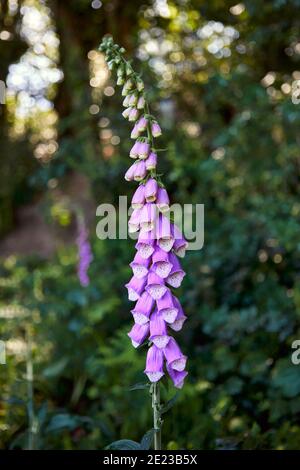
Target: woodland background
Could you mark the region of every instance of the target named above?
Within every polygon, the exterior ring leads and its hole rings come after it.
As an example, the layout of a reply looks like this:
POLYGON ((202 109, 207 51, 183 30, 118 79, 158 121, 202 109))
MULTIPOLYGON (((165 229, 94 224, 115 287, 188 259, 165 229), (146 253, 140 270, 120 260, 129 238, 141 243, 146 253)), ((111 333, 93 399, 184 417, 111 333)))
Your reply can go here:
MULTIPOLYGON (((102 449, 116 439, 127 438, 139 441, 152 424, 150 401, 147 389, 129 390, 132 385, 145 381, 143 374, 145 351, 133 349, 126 334, 130 327, 130 306, 123 286, 131 274, 128 264, 134 253, 133 241, 101 241, 95 237, 95 207, 102 202, 117 203, 119 194, 132 194, 133 187, 123 180, 130 144, 128 123, 120 116, 121 98, 97 48, 104 34, 110 33, 123 46, 146 82, 154 110, 164 130, 161 146, 168 150, 160 155, 160 166, 174 202, 205 204, 205 242, 203 250, 188 253, 182 264, 188 273, 179 294, 189 319, 178 339, 189 359, 189 377, 173 408, 165 416, 162 445, 169 449, 300 449, 300 368, 291 364, 292 341, 300 338, 300 200, 299 110, 300 94, 300 0, 247 1, 157 0, 146 1, 98 0, 0 0, 0 77, 7 85, 6 105, 0 105, 0 228, 1 232, 0 251, 0 338, 6 343, 7 365, 0 365, 1 388, 0 417, 0 448, 75 449, 102 449), (94 259, 90 269, 91 284, 81 288, 77 276, 76 211, 82 211, 89 225, 94 259)), ((164 400, 171 399, 175 392, 172 388, 164 390, 164 400)))

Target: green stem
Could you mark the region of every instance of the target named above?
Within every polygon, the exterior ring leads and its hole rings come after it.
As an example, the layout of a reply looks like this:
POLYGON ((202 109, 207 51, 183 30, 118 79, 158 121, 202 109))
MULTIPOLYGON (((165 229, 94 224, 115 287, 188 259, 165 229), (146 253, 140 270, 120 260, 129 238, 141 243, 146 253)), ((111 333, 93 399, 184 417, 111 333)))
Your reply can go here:
POLYGON ((35 447, 35 425, 34 402, 33 379, 33 370, 32 351, 32 347, 30 327, 26 328, 27 346, 26 369, 27 394, 27 403, 28 425, 28 450, 33 450, 35 447))
POLYGON ((160 409, 161 409, 160 400, 160 385, 158 381, 157 383, 153 383, 151 386, 152 403, 153 413, 153 424, 155 432, 154 435, 154 450, 161 450, 161 429, 162 423, 160 409))

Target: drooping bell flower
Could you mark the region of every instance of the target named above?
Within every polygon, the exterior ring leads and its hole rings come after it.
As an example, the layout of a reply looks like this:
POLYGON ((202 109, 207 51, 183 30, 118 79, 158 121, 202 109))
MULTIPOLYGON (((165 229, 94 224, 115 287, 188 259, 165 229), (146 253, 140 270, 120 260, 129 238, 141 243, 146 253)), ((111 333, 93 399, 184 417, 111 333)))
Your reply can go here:
POLYGON ((149 231, 145 232, 141 231, 139 235, 138 240, 135 246, 135 247, 142 258, 148 259, 152 254, 154 251, 155 238, 155 234, 153 231, 149 231))
MULTIPOLYGON (((185 369, 187 358, 185 355, 183 355, 177 343, 173 337, 170 337, 170 339, 167 344, 164 348, 164 355, 167 361, 167 363, 168 367, 179 372, 181 372, 185 369)), ((151 329, 151 324, 150 326, 150 331, 151 329)))
POLYGON ((156 122, 158 121, 153 121, 151 125, 151 132, 153 136, 154 137, 158 137, 162 134, 161 129, 158 123, 156 122))
POLYGON ((148 268, 150 264, 150 257, 146 259, 141 256, 139 252, 137 252, 135 256, 133 261, 129 264, 132 269, 133 273, 136 278, 141 278, 145 277, 148 273, 148 268))
POLYGON ((141 110, 142 109, 144 108, 145 104, 145 100, 143 96, 139 97, 137 104, 137 109, 141 110))
POLYGON ((139 157, 140 158, 144 160, 147 159, 148 156, 150 151, 150 146, 148 142, 144 141, 145 142, 140 142, 138 155, 139 157))
POLYGON ((132 122, 137 120, 139 112, 138 111, 136 108, 130 108, 130 110, 128 118, 129 121, 132 122))
POLYGON ((133 179, 138 182, 143 180, 145 177, 147 172, 146 168, 145 163, 144 161, 139 161, 133 165, 135 166, 134 171, 133 179))
POLYGON ((136 190, 132 198, 131 205, 133 209, 138 209, 142 208, 145 202, 145 186, 146 185, 140 184, 136 190))
POLYGON ((131 311, 133 315, 135 323, 142 325, 148 322, 154 303, 153 299, 145 290, 139 298, 133 310, 131 311))
POLYGON ((162 317, 162 316, 157 310, 153 310, 155 311, 151 314, 150 321, 150 339, 153 343, 153 344, 159 348, 166 348, 167 345, 170 339, 167 332, 167 327, 166 323, 162 317))
POLYGON ((142 142, 136 141, 130 151, 129 156, 132 158, 138 158, 139 154, 139 150, 141 143, 142 142))
POLYGON ((170 324, 174 322, 176 318, 178 313, 178 309, 174 300, 175 298, 172 294, 168 288, 165 294, 164 294, 162 298, 156 300, 157 309, 161 314, 165 321, 170 324))
POLYGON ((163 250, 158 246, 157 246, 152 256, 152 268, 155 273, 159 276, 164 279, 168 277, 172 269, 173 265, 169 258, 170 254, 163 250))
POLYGON ((130 106, 129 102, 130 98, 130 95, 129 95, 125 96, 125 97, 122 104, 123 104, 124 107, 128 107, 130 106))
POLYGON ((137 95, 134 93, 130 95, 129 94, 129 98, 128 102, 130 107, 135 107, 137 103, 138 99, 137 95))
POLYGON ((167 283, 171 286, 175 288, 181 287, 180 286, 185 275, 185 273, 182 269, 180 263, 177 258, 173 253, 170 253, 169 259, 172 264, 172 268, 166 280, 167 283))
POLYGON ((148 121, 143 115, 136 124, 137 130, 139 134, 145 131, 147 127, 148 123, 148 121))
POLYGON ((148 274, 147 280, 147 284, 145 289, 151 296, 154 300, 158 300, 159 299, 166 293, 167 289, 167 288, 164 283, 164 280, 157 275, 154 271, 150 271, 148 274))
POLYGON ((157 155, 153 152, 151 152, 145 162, 146 166, 146 169, 150 171, 156 169, 157 163, 157 155))
MULTIPOLYGON (((158 208, 161 212, 165 212, 169 210, 169 203, 170 203, 168 194, 165 188, 161 188, 161 186, 158 190, 156 203, 158 208)), ((147 166, 147 161, 146 163, 146 168, 147 166)))
POLYGON ((163 368, 164 360, 164 356, 162 350, 158 348, 154 345, 152 345, 149 349, 147 355, 145 373, 148 377, 151 383, 152 382, 156 382, 162 378, 164 374, 163 368))
POLYGON ((180 372, 175 370, 170 367, 167 366, 167 371, 173 382, 175 387, 179 389, 181 389, 183 386, 185 377, 189 374, 188 373, 187 371, 182 371, 180 372))
POLYGON ((127 288, 128 292, 128 299, 132 301, 135 301, 139 299, 141 294, 144 290, 146 283, 146 278, 138 278, 134 276, 133 276, 129 282, 124 286, 127 288))
POLYGON ((129 107, 127 108, 122 112, 122 116, 126 119, 128 119, 131 111, 131 108, 129 107))
POLYGON ((134 174, 136 169, 136 165, 138 165, 135 163, 131 165, 127 171, 126 170, 125 177, 124 175, 126 181, 133 181, 134 179, 134 174))
POLYGON ((158 189, 158 185, 156 180, 152 178, 151 178, 146 182, 145 187, 145 198, 147 202, 153 202, 156 200, 156 196, 158 189))
POLYGON ((132 213, 128 222, 128 228, 130 233, 133 233, 139 230, 140 226, 140 217, 142 209, 134 209, 132 213))
POLYGON ((172 233, 170 220, 162 214, 159 214, 159 216, 157 226, 157 242, 160 248, 167 252, 168 252, 172 249, 174 242, 173 234, 172 233))
MULTIPOLYGON (((156 216, 157 209, 155 204, 150 203, 146 203, 141 211, 140 220, 140 226, 143 231, 148 231, 153 230, 155 226, 156 216)), ((145 189, 146 191, 146 186, 145 189)))
POLYGON ((132 345, 136 348, 142 344, 149 335, 149 327, 150 323, 148 322, 143 325, 140 325, 135 323, 132 328, 128 334, 129 338, 131 339, 132 345))
POLYGON ((132 128, 131 137, 133 139, 135 139, 139 137, 139 132, 137 126, 137 125, 136 123, 133 129, 132 128))
POLYGON ((180 231, 176 225, 172 224, 171 223, 172 233, 172 234, 174 238, 174 244, 173 248, 176 255, 180 257, 184 257, 185 256, 185 252, 188 246, 188 242, 185 239, 180 231))
POLYGON ((183 310, 180 303, 176 297, 173 298, 175 306, 178 310, 178 312, 175 321, 169 325, 173 330, 177 332, 181 330, 183 325, 187 318, 183 311, 183 310))
POLYGON ((125 83, 122 90, 122 96, 124 96, 128 95, 129 90, 131 90, 133 88, 134 84, 132 80, 130 79, 128 79, 125 83))

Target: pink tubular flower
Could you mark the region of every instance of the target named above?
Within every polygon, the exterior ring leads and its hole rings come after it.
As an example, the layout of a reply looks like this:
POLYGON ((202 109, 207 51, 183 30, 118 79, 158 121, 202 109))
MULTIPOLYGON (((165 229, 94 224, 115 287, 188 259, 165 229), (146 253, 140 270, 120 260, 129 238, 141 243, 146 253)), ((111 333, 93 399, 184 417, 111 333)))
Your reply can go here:
POLYGON ((138 209, 142 208, 145 202, 145 185, 141 184, 137 189, 134 194, 132 198, 131 205, 133 209, 138 209))
MULTIPOLYGON (((185 369, 187 358, 182 353, 174 338, 170 338, 169 342, 167 344, 164 348, 164 355, 167 361, 167 366, 170 368, 179 372, 181 372, 185 369)), ((150 324, 150 328, 151 330, 151 326, 150 324)))
POLYGON ((160 298, 166 293, 167 289, 167 288, 164 283, 164 280, 158 276, 155 272, 151 271, 150 271, 147 278, 147 285, 145 289, 151 296, 154 300, 162 299, 160 298))
POLYGON ((141 110, 142 109, 144 108, 145 104, 145 100, 143 96, 141 96, 138 100, 137 105, 137 109, 141 110))
POLYGON ((169 258, 170 255, 159 247, 160 246, 157 246, 152 256, 152 268, 155 273, 162 278, 168 278, 169 275, 173 267, 173 265, 169 258))
POLYGON ((137 158, 139 155, 139 150, 141 143, 138 141, 136 141, 130 151, 129 156, 132 158, 137 158))
POLYGON ((130 107, 135 107, 137 103, 138 99, 137 95, 133 93, 133 94, 127 96, 129 96, 128 103, 130 107))
POLYGON ((172 268, 166 280, 167 283, 171 286, 175 288, 181 287, 180 286, 185 275, 185 273, 181 268, 181 266, 176 256, 172 253, 170 253, 170 261, 172 264, 172 268))
POLYGON ((122 116, 126 119, 128 119, 131 111, 131 108, 129 107, 127 108, 122 112, 122 116))
POLYGON ((149 330, 150 330, 149 326, 149 322, 148 322, 143 325, 134 324, 131 330, 128 334, 129 338, 131 339, 132 345, 136 348, 141 345, 144 341, 149 335, 149 330))
POLYGON ((155 309, 150 318, 150 339, 154 344, 156 347, 161 348, 166 348, 169 342, 170 338, 167 333, 167 328, 166 323, 159 312, 155 309))
POLYGON ((172 224, 171 226, 172 230, 172 234, 174 238, 174 251, 177 256, 181 257, 181 258, 185 256, 185 252, 188 246, 188 243, 184 238, 182 234, 176 225, 172 224))
POLYGON ((136 121, 138 117, 138 113, 139 114, 137 109, 135 108, 129 108, 130 110, 129 114, 128 119, 130 122, 135 121, 136 121))
MULTIPOLYGON (((157 201, 156 201, 158 209, 162 212, 165 212, 169 210, 169 197, 166 190, 167 189, 161 188, 158 189, 157 197, 157 201)), ((147 166, 147 161, 146 163, 146 168, 147 166)))
POLYGON ((145 196, 146 202, 153 202, 156 200, 156 196, 158 189, 158 185, 155 179, 151 178, 146 182, 145 187, 145 196))
POLYGON ((173 382, 175 387, 181 389, 184 383, 184 380, 188 373, 187 371, 183 371, 179 372, 167 366, 167 371, 171 378, 173 382))
POLYGON ((134 209, 129 220, 128 225, 128 231, 131 233, 137 232, 139 230, 140 226, 140 217, 141 209, 134 209))
POLYGON ((125 176, 124 176, 126 181, 133 181, 134 179, 134 175, 136 167, 136 163, 132 164, 134 165, 131 165, 125 174, 125 176))
POLYGON ((178 309, 176 303, 175 298, 172 294, 168 288, 167 290, 163 297, 159 299, 158 298, 156 302, 157 304, 157 308, 166 322, 172 324, 176 319, 178 313, 178 309))
POLYGON ((159 125, 155 120, 154 122, 152 122, 151 126, 151 130, 153 137, 158 137, 162 134, 161 129, 159 125))
POLYGON ((180 303, 176 297, 173 298, 175 305, 178 310, 178 312, 174 322, 171 325, 170 323, 170 328, 172 328, 176 332, 181 330, 183 325, 187 318, 184 314, 183 310, 180 303))
POLYGON ((151 382, 156 382, 161 379, 164 374, 163 368, 164 362, 164 356, 162 350, 161 350, 154 345, 149 348, 146 361, 146 365, 145 372, 151 382))
POLYGON ((161 214, 159 214, 159 216, 157 226, 157 242, 160 248, 165 251, 168 252, 172 249, 174 243, 174 239, 173 237, 171 224, 168 218, 161 214))
POLYGON ((133 179, 136 181, 141 181, 145 178, 147 170, 146 169, 145 162, 143 161, 138 161, 138 162, 134 164, 134 170, 133 179))
POLYGON ((148 123, 148 121, 143 115, 139 120, 136 125, 137 130, 139 134, 145 131, 147 127, 148 123))
POLYGON ((148 322, 150 314, 154 305, 154 301, 152 297, 146 292, 143 292, 143 293, 139 298, 132 312, 135 322, 136 323, 142 325, 148 322))
POLYGON ((150 150, 150 146, 148 142, 141 142, 139 148, 139 152, 138 154, 139 158, 143 159, 147 159, 150 150))
MULTIPOLYGON (((136 181, 140 183, 135 191, 131 203, 132 211, 128 224, 128 232, 138 232, 138 238, 135 247, 137 251, 130 265, 133 275, 126 285, 129 300, 136 302, 131 312, 135 323, 128 334, 134 348, 146 343, 150 344, 147 355, 145 373, 152 383, 158 382, 167 372, 175 387, 182 388, 187 373, 185 370, 187 358, 181 351, 171 333, 180 331, 187 318, 178 299, 173 294, 174 289, 180 287, 185 274, 176 256, 183 257, 187 246, 187 242, 180 231, 165 214, 171 208, 168 194, 156 171, 158 158, 154 146, 154 139, 163 133, 156 119, 151 115, 144 91, 144 84, 141 78, 135 74, 131 67, 121 55, 121 48, 112 46, 112 39, 104 38, 101 50, 105 51, 110 60, 115 61, 118 79, 117 84, 123 85, 124 107, 123 116, 134 124, 130 135, 135 141, 128 156, 135 160, 124 176, 127 181, 136 181)), ((86 273, 83 268, 82 275, 83 282, 86 273)))
POLYGON ((129 264, 132 269, 133 273, 136 278, 142 278, 148 274, 148 269, 150 262, 150 258, 146 259, 144 258, 137 252, 135 256, 133 261, 129 264))
POLYGON ((141 211, 140 220, 140 226, 143 231, 149 231, 154 229, 155 225, 156 218, 156 214, 157 208, 156 210, 156 205, 151 203, 146 203, 141 211))
POLYGON ((128 299, 132 301, 135 301, 139 299, 143 291, 146 284, 146 278, 138 278, 134 276, 133 276, 129 282, 125 286, 128 290, 128 299))
POLYGON ((134 139, 138 138, 139 136, 139 132, 137 126, 137 125, 136 123, 131 133, 131 138, 134 139))
POLYGON ((155 236, 153 231, 149 231, 147 232, 140 232, 138 239, 138 240, 135 246, 138 251, 138 252, 142 258, 147 259, 151 256, 154 251, 155 236))
POLYGON ((152 170, 156 169, 157 163, 157 155, 153 152, 152 151, 145 162, 147 171, 148 170, 152 170))

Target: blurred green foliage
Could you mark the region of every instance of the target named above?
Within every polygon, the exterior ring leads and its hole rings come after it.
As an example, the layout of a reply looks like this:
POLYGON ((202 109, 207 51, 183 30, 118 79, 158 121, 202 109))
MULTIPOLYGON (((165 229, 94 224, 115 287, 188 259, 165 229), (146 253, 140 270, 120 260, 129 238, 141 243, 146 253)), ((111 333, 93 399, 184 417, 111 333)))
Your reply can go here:
MULTIPOLYGON (((39 195, 47 195, 47 205, 52 205, 50 181, 54 178, 63 186, 65 176, 74 171, 85 174, 89 179, 95 204, 105 201, 116 202, 119 194, 132 194, 132 187, 123 181, 130 141, 128 124, 120 117, 121 96, 106 97, 100 86, 96 96, 90 85, 88 52, 96 48, 104 33, 113 33, 115 40, 127 48, 146 81, 155 113, 165 127, 160 166, 174 203, 205 203, 205 244, 201 251, 189 252, 183 262, 187 275, 179 294, 189 319, 178 339, 189 359, 189 378, 174 407, 166 414, 163 429, 163 445, 169 449, 189 448, 194 449, 300 449, 300 368, 291 363, 291 343, 300 337, 300 220, 299 186, 300 180, 299 135, 300 114, 295 90, 299 79, 298 0, 248 1, 237 5, 230 1, 175 0, 167 2, 104 2, 100 10, 93 10, 89 1, 56 2, 48 0, 47 4, 60 41, 58 66, 64 72, 64 80, 54 87, 53 101, 57 119, 58 150, 53 160, 40 166, 32 164, 33 129, 29 126, 22 138, 29 144, 22 147, 27 160, 22 178, 13 179, 15 152, 4 153, 11 184, 0 207, 14 207, 39 195), (103 130, 120 137, 120 142, 111 149, 103 130), (100 102, 100 112, 89 114, 90 104, 100 102), (166 11, 156 5, 169 3, 166 11), (224 26, 230 38, 224 40, 224 26)), ((133 241, 102 241, 92 238, 94 260, 90 269, 91 285, 81 289, 76 276, 76 248, 69 245, 60 247, 53 258, 8 256, 0 268, 1 304, 1 338, 11 345, 6 366, 1 366, 0 448, 27 448, 29 444, 41 449, 100 449, 119 439, 131 439, 139 442, 152 423, 148 389, 129 390, 133 384, 146 382, 143 374, 145 350, 134 351, 125 333, 130 329, 130 309, 123 286, 130 276, 129 263, 133 255, 133 241), (33 363, 32 401, 28 377, 33 363), (28 425, 31 403, 34 408, 30 431, 28 425), (33 358, 28 357, 28 341, 32 342, 33 358)), ((0 135, 1 148, 17 150, 20 140, 13 141, 8 132, 0 135)), ((19 56, 10 42, 0 40, 0 49, 11 50, 6 67, 19 56)), ((174 389, 166 387, 163 393, 164 401, 173 398, 174 389)), ((12 26, 12 31, 19 40, 17 24, 12 26)), ((11 26, 3 17, 2 30, 11 26)), ((0 177, 7 182, 7 172, 0 177)))

